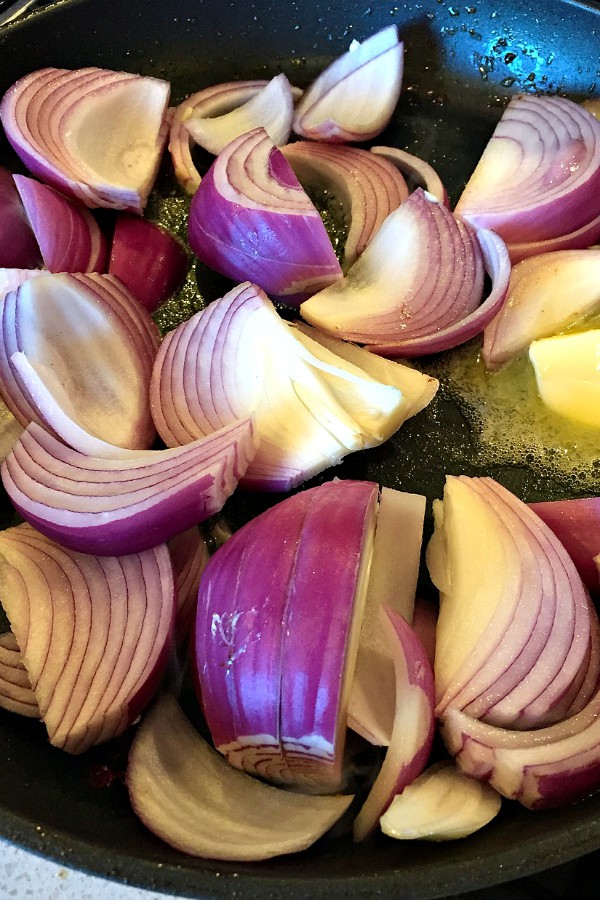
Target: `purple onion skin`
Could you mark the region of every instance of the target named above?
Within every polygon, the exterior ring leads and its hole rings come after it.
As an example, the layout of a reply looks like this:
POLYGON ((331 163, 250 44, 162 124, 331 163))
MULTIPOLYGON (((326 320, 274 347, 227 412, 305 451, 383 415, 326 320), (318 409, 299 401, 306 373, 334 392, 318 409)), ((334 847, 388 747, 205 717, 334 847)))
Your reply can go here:
POLYGON ((35 268, 41 264, 41 255, 36 239, 30 226, 22 203, 20 199, 11 173, 5 168, 0 166, 0 268, 35 268))
MULTIPOLYGON (((237 282, 252 281, 272 297, 290 305, 298 305, 314 293, 341 278, 342 272, 320 217, 297 215, 250 209, 224 199, 216 186, 211 166, 192 199, 188 225, 188 234, 190 246, 201 262, 237 282)), ((285 183, 279 174, 280 166, 276 166, 278 181, 285 183)), ((283 156, 278 150, 273 155, 283 156)))

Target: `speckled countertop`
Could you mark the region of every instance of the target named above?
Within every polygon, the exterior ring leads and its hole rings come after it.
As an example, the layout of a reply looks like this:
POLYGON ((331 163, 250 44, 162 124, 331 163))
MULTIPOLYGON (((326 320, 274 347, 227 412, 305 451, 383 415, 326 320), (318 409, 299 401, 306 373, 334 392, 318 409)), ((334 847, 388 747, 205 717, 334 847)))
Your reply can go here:
POLYGON ((25 900, 29 898, 36 900, 163 900, 167 895, 120 884, 102 879, 67 867, 42 858, 10 843, 0 840, 0 900, 25 900))

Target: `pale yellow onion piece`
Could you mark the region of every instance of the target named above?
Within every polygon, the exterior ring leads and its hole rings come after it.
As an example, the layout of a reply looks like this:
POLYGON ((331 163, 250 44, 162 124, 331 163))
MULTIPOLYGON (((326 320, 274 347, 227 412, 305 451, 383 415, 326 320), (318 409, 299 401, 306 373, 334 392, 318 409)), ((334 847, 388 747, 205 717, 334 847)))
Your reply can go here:
POLYGON ((395 711, 394 700, 396 679, 390 643, 383 634, 378 610, 385 604, 398 612, 408 623, 412 620, 419 567, 426 497, 420 495, 397 491, 384 487, 381 493, 374 543, 373 558, 354 677, 352 684, 348 709, 348 725, 372 743, 387 747, 391 739, 395 711))
POLYGON ((445 760, 432 766, 410 784, 401 794, 396 796, 380 821, 382 831, 390 837, 406 840, 421 839, 435 841, 453 840, 468 836, 483 827, 497 815, 501 806, 501 795, 484 782, 476 781, 463 774, 452 761, 445 760))
POLYGON ((534 368, 541 401, 554 412, 578 424, 592 428, 600 428, 600 330, 594 330, 551 337, 533 342, 529 349, 529 357, 534 368))
POLYGON ((483 358, 488 368, 497 368, 527 349, 534 340, 551 336, 600 308, 600 249, 583 250, 563 250, 545 253, 524 260, 513 267, 507 297, 500 312, 484 331, 483 358))
POLYGON ((196 732, 173 697, 164 695, 143 719, 131 748, 126 780, 133 808, 144 824, 161 839, 177 849, 194 856, 233 861, 256 861, 306 849, 334 825, 351 804, 352 796, 311 796, 287 791, 267 785, 232 767, 196 732))

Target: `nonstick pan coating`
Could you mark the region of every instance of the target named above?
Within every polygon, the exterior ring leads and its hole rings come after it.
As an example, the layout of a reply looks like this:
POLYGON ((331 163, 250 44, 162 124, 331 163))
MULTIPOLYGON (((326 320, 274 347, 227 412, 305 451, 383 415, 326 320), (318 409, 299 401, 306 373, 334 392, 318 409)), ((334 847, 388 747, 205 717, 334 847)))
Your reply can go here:
MULTIPOLYGON (((355 39, 362 39, 389 23, 397 23, 406 46, 404 89, 396 117, 377 143, 395 144, 419 153, 437 168, 455 201, 511 92, 547 90, 583 100, 600 92, 599 5, 552 0, 473 0, 471 5, 444 0, 355 2, 184 0, 63 0, 0 32, 0 91, 27 72, 46 65, 73 68, 90 64, 164 77, 172 81, 174 101, 211 83, 243 77, 265 77, 283 71, 301 87, 355 39)), ((482 887, 539 871, 600 847, 600 796, 563 810, 532 814, 508 802, 498 820, 466 840, 437 845, 395 842, 378 836, 369 844, 353 846, 347 837, 327 837, 306 853, 250 866, 186 858, 155 839, 133 816, 121 781, 97 788, 101 775, 123 769, 129 737, 73 758, 49 746, 40 724, 0 711, 0 833, 11 840, 57 860, 105 876, 190 897, 379 897, 434 898, 482 887)), ((505 466, 483 473, 473 465, 468 423, 451 401, 442 398, 402 429, 400 439, 347 460, 334 474, 378 480, 387 485, 440 497, 446 471, 493 475, 526 500, 559 497, 570 490, 560 479, 548 480, 522 467, 505 466)), ((256 495, 230 506, 232 518, 244 518, 271 502, 256 495)), ((9 520, 6 497, 0 500, 9 520)))

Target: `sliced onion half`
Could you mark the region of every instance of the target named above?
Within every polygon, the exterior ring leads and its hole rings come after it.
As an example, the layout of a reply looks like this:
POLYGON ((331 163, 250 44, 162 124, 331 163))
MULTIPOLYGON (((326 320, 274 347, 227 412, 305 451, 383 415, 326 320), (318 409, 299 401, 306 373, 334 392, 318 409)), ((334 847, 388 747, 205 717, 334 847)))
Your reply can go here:
POLYGON ((319 213, 304 191, 283 155, 273 144, 264 129, 258 128, 231 142, 219 155, 203 179, 192 199, 188 225, 189 243, 195 254, 210 267, 236 281, 251 280, 272 296, 291 305, 296 305, 310 295, 341 278, 341 269, 319 213))
POLYGON ((381 157, 375 157, 366 150, 345 146, 332 146, 323 143, 300 141, 286 146, 282 151, 300 181, 305 187, 314 186, 331 192, 333 196, 343 204, 345 215, 350 224, 344 249, 343 270, 351 266, 370 241, 388 215, 408 198, 408 188, 399 170, 381 157))
POLYGON ((41 252, 45 268, 54 273, 63 272, 105 272, 108 260, 108 248, 106 239, 94 217, 82 203, 65 197, 52 187, 21 175, 15 175, 14 180, 41 252))
POLYGON ((26 523, 0 533, 0 565, 4 587, 3 603, 51 743, 71 753, 81 753, 91 746, 119 735, 135 720, 156 689, 165 666, 175 610, 173 575, 167 547, 162 546, 142 554, 100 558, 71 552, 49 540, 26 523))
POLYGON ((378 491, 376 485, 368 482, 334 481, 297 494, 277 504, 236 532, 212 557, 201 579, 196 629, 196 665, 204 712, 216 747, 236 767, 259 775, 270 781, 292 785, 311 792, 331 792, 341 785, 347 702, 371 559, 378 491))
POLYGON ((110 443, 133 449, 150 447, 155 437, 148 396, 150 377, 159 340, 158 330, 149 315, 113 275, 89 274, 54 274, 30 280, 5 297, 0 306, 0 391, 4 400, 17 419, 24 425, 31 421, 43 422, 27 399, 11 357, 22 351, 49 391, 74 421, 97 437, 110 443))
POLYGON ((339 461, 350 452, 377 445, 393 434, 406 418, 423 408, 435 395, 437 381, 389 360, 373 366, 371 353, 352 347, 349 355, 343 342, 330 340, 327 346, 281 319, 266 296, 255 285, 242 284, 167 335, 160 348, 152 376, 151 393, 152 411, 158 432, 169 447, 185 443, 211 433, 237 418, 255 415, 260 446, 241 484, 260 490, 287 490, 339 461))
POLYGON ((600 122, 580 105, 563 97, 543 95, 521 94, 511 99, 456 207, 456 213, 474 225, 494 230, 509 244, 541 241, 570 233, 584 226, 600 215, 600 122))
POLYGON ((304 850, 329 830, 344 813, 353 799, 351 795, 315 797, 282 790, 263 783, 229 766, 194 729, 173 697, 164 694, 145 717, 136 734, 129 756, 127 772, 127 786, 134 811, 149 830, 175 849, 193 856, 236 861, 256 861, 304 850))
POLYGON ((409 357, 441 351, 458 345, 480 333, 501 307, 507 290, 511 264, 504 243, 493 232, 475 231, 455 217, 442 205, 418 188, 384 223, 375 237, 342 281, 337 282, 301 304, 301 315, 315 326, 332 335, 367 345, 371 351, 387 356, 409 357), (492 291, 482 303, 484 264, 492 279, 492 291))
POLYGON ((505 305, 484 331, 483 358, 488 368, 497 369, 527 349, 534 340, 551 336, 598 310, 600 306, 600 249, 591 248, 587 250, 565 250, 539 255, 526 260, 513 267, 505 305))
POLYGON ((89 67, 75 70, 52 68, 40 69, 21 78, 5 94, 0 105, 0 117, 9 141, 24 163, 34 175, 61 191, 82 201, 86 206, 125 209, 141 214, 154 183, 167 134, 165 126, 170 87, 166 81, 138 75, 89 67))
POLYGON ((582 709, 593 694, 598 676, 598 663, 592 651, 592 632, 596 618, 593 606, 570 557, 550 529, 525 504, 490 478, 447 477, 443 503, 435 501, 436 530, 426 553, 429 571, 440 592, 440 613, 437 627, 435 668, 438 716, 453 707, 491 724, 520 729, 537 728, 555 722, 582 709))
POLYGON ((251 420, 242 420, 188 445, 160 451, 133 452, 130 458, 121 451, 117 459, 102 459, 86 456, 66 446, 34 422, 27 427, 2 465, 2 481, 16 509, 42 533, 75 551, 101 555, 118 555, 128 552, 140 552, 166 542, 176 535, 220 511, 228 496, 232 493, 255 451, 255 439, 251 420))
POLYGON ((403 72, 403 45, 399 40, 396 26, 388 26, 360 43, 354 40, 349 50, 325 69, 304 93, 297 107, 293 128, 298 135, 310 139, 342 143, 369 140, 382 132, 389 122, 394 111, 401 91, 403 72))

